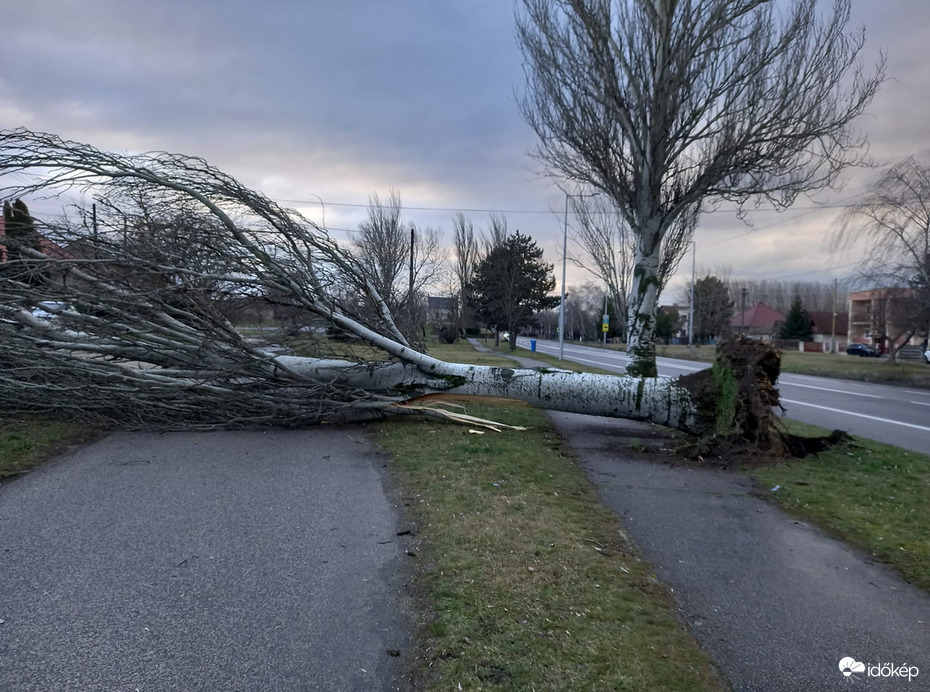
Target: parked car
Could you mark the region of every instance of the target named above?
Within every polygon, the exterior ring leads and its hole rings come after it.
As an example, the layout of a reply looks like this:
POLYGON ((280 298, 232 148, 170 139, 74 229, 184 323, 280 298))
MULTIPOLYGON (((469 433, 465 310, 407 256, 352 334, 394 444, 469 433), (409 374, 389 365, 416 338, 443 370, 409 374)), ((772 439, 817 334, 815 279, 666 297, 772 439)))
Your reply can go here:
POLYGON ((930 348, 928 348, 924 353, 924 359, 925 363, 930 364, 930 348))
POLYGON ((847 346, 846 353, 849 355, 856 355, 862 357, 880 357, 880 353, 878 349, 870 345, 859 343, 851 343, 847 346))

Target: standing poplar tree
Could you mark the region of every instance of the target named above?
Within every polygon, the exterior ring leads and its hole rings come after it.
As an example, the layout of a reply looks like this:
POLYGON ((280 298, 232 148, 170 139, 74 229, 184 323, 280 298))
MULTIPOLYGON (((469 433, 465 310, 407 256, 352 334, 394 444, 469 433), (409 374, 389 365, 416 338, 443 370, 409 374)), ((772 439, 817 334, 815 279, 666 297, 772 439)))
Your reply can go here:
POLYGON ((871 74, 863 72, 859 59, 865 33, 847 31, 850 0, 836 0, 821 20, 817 0, 776 3, 769 0, 524 0, 517 21, 517 39, 523 54, 527 84, 520 111, 540 139, 534 154, 552 176, 597 189, 610 198, 636 238, 635 263, 628 310, 630 375, 656 377, 653 336, 662 265, 676 262, 683 254, 705 203, 767 201, 777 208, 788 208, 800 193, 829 186, 844 167, 861 162, 864 140, 853 133, 849 123, 866 109, 883 77, 883 63, 871 74))

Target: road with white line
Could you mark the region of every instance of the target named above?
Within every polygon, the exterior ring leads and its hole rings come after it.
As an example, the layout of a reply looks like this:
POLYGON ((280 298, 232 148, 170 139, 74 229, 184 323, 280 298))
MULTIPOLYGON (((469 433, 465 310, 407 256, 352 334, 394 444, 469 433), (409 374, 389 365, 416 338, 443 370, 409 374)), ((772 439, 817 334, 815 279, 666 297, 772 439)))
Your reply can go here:
MULTIPOLYGON (((864 437, 925 453, 930 453, 930 391, 911 388, 783 373, 778 382, 782 402, 788 418, 830 429, 839 429, 864 437)), ((619 373, 624 373, 628 361, 626 353, 570 344, 564 344, 564 359, 619 373)), ((667 358, 656 358, 660 377, 673 377, 709 367, 706 363, 667 358)), ((557 341, 537 340, 537 351, 558 357, 559 345, 557 341)), ((524 348, 530 348, 530 339, 520 337, 517 344, 524 348)))

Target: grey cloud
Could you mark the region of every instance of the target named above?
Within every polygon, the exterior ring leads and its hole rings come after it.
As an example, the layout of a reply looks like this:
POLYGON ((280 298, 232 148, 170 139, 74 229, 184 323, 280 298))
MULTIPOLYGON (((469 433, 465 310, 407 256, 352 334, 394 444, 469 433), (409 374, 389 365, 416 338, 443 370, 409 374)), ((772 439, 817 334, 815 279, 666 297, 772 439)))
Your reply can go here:
MULTIPOLYGON (((339 0, 157 0, 34 0, 5 4, 0 45, 0 109, 30 113, 30 122, 7 122, 4 126, 26 125, 71 137, 94 136, 100 146, 157 148, 201 155, 253 185, 268 184, 270 194, 314 193, 335 201, 365 202, 369 193, 396 186, 409 206, 561 209, 561 194, 537 174, 526 152, 535 139, 519 117, 513 96, 522 83, 521 57, 513 38, 513 5, 505 0, 339 0)), ((930 41, 930 20, 923 0, 876 3, 854 0, 854 21, 868 26, 868 63, 883 45, 888 49, 890 78, 861 124, 877 156, 900 158, 930 146, 930 127, 925 47, 930 41)), ((740 240, 740 252, 718 245, 718 257, 699 258, 709 266, 733 257, 735 273, 749 270, 765 251, 761 234, 740 240)), ((555 215, 512 216, 512 226, 538 234, 553 249, 562 225, 555 215)), ((779 250, 780 264, 801 266, 813 253, 797 242, 795 261, 788 246, 779 250)), ((704 218, 698 239, 716 227, 745 228, 731 218, 715 215, 704 218)), ((331 217, 353 218, 353 212, 332 208, 331 217)), ((433 224, 452 214, 422 215, 433 224)), ((487 215, 476 213, 473 220, 483 225, 487 215)))

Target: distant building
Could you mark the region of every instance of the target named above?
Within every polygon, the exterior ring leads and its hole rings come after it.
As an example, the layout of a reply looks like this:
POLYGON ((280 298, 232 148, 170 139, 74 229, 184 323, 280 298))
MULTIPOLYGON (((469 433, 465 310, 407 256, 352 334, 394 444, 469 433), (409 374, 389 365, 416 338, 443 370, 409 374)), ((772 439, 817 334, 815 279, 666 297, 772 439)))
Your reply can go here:
POLYGON ((729 324, 734 333, 741 333, 750 338, 759 339, 772 339, 777 329, 786 318, 785 314, 761 302, 759 302, 744 311, 736 314, 731 318, 729 324))
POLYGON ((835 334, 836 343, 838 348, 847 342, 849 318, 846 313, 837 313, 834 320, 834 313, 830 311, 809 311, 808 313, 811 318, 812 334, 812 340, 817 343, 830 344, 835 334))
POLYGON ((427 296, 427 323, 434 325, 449 325, 453 324, 458 313, 458 297, 427 296))
POLYGON ((921 338, 913 332, 909 323, 906 302, 915 295, 912 289, 897 287, 882 287, 849 294, 849 342, 876 345, 886 350, 892 341, 896 350, 904 346, 921 344, 921 338))

